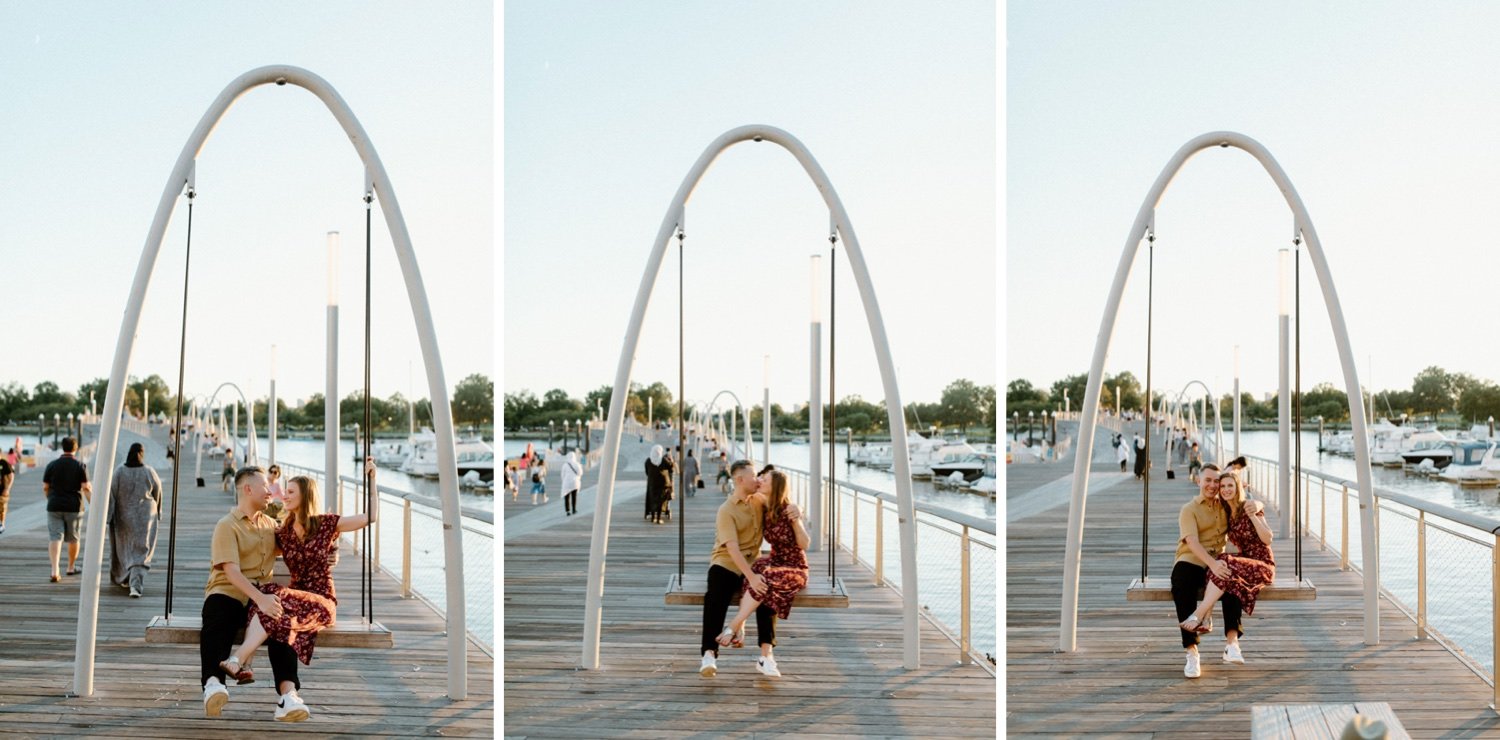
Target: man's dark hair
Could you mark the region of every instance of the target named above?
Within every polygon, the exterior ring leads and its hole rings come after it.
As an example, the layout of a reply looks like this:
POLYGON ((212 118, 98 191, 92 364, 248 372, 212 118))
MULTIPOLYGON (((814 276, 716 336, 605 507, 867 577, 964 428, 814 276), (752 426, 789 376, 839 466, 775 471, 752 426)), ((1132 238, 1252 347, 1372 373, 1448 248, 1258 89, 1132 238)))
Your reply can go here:
POLYGON ((747 468, 753 469, 753 465, 750 461, 741 459, 734 462, 730 468, 730 473, 732 476, 737 474, 739 470, 747 468))
POLYGON ((252 466, 241 467, 236 473, 234 480, 234 484, 237 492, 246 479, 257 474, 261 475, 265 475, 267 471, 259 466, 252 466))
POLYGON ((77 447, 77 443, 75 439, 71 437, 66 437, 61 440, 61 448, 64 453, 73 453, 77 447))
POLYGON ((1212 471, 1216 471, 1220 470, 1218 466, 1212 463, 1209 463, 1202 466, 1204 472, 1212 471))

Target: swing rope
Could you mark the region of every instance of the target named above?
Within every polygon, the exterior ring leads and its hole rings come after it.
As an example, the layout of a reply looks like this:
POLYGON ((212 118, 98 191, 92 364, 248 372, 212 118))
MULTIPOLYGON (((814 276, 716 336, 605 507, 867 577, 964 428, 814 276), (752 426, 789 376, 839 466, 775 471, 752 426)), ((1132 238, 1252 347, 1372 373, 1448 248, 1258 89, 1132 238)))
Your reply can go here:
MULTIPOLYGON (((829 437, 828 445, 829 491, 830 545, 828 555, 828 570, 830 583, 834 583, 836 578, 836 550, 838 519, 836 476, 836 390, 835 386, 836 350, 836 255, 837 233, 836 225, 831 223, 829 236, 830 248, 829 272, 830 276, 829 313, 829 437)), ((877 499, 877 505, 884 505, 877 499)))
POLYGON ((1149 497, 1151 473, 1150 456, 1152 445, 1150 438, 1152 431, 1152 312, 1154 296, 1154 231, 1147 231, 1148 249, 1148 299, 1146 364, 1145 413, 1145 438, 1144 453, 1146 457, 1143 468, 1144 474, 1142 524, 1141 581, 1145 583, 1147 576, 1147 565, 1149 518, 1149 497))
POLYGON ((175 542, 178 514, 178 489, 180 481, 181 455, 183 381, 185 368, 186 325, 188 310, 188 291, 189 285, 193 207, 196 193, 194 186, 189 186, 186 193, 188 201, 188 215, 186 237, 186 250, 184 266, 184 284, 179 356, 179 370, 172 436, 173 440, 173 464, 171 521, 169 527, 169 542, 164 614, 169 620, 172 614, 173 589, 175 565, 175 542))
POLYGON ((679 452, 677 463, 679 484, 678 489, 679 559, 678 582, 681 583, 685 573, 685 502, 687 491, 685 457, 687 445, 684 420, 685 376, 684 348, 685 344, 684 278, 685 262, 685 230, 680 222, 677 234, 679 245, 679 388, 677 408, 677 432, 679 452))
POLYGON ((378 506, 378 492, 373 489, 373 474, 365 471, 366 460, 371 456, 371 440, 373 435, 371 390, 372 266, 371 223, 373 191, 367 189, 363 199, 366 205, 366 238, 364 344, 364 365, 363 412, 364 426, 363 453, 358 464, 362 474, 364 506, 368 517, 368 524, 362 528, 363 552, 361 563, 361 612, 369 624, 374 622, 373 603, 373 564, 370 550, 371 538, 371 526, 375 519, 375 510, 378 506))

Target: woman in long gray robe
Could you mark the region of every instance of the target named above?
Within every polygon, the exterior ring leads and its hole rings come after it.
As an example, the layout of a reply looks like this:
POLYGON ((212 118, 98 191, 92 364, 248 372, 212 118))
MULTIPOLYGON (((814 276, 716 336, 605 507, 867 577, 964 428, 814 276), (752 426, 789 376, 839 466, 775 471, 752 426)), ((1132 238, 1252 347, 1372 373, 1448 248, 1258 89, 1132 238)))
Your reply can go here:
POLYGON ((115 584, 130 589, 130 597, 140 597, 143 591, 145 574, 149 570, 156 543, 163 485, 154 469, 144 464, 144 448, 139 442, 129 448, 126 462, 116 470, 111 486, 109 527, 112 550, 110 577, 115 584))

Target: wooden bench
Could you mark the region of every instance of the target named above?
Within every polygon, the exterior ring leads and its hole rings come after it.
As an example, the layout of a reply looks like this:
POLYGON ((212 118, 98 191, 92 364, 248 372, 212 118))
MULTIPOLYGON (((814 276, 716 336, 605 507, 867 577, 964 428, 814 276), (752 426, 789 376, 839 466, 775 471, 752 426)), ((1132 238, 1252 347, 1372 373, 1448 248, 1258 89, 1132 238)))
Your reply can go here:
MULTIPOLYGON (((809 574, 807 587, 794 598, 793 606, 807 608, 849 608, 849 598, 841 579, 834 578, 832 584, 825 576, 809 574)), ((669 578, 665 594, 665 605, 703 605, 707 590, 706 573, 689 573, 679 582, 679 574, 673 573, 669 578)), ((732 603, 737 604, 741 597, 738 591, 732 603)))
MULTIPOLYGON (((393 647, 393 633, 377 622, 366 625, 357 620, 339 623, 318 633, 316 643, 318 647, 389 649, 393 647)), ((170 620, 161 616, 153 617, 146 628, 145 641, 149 644, 198 644, 201 630, 201 616, 173 615, 170 620)), ((243 629, 235 636, 236 643, 243 641, 243 629)))
POLYGON ((1276 739, 1326 738, 1330 740, 1339 740, 1348 722, 1358 713, 1385 724, 1388 740, 1409 740, 1410 736, 1396 717, 1387 702, 1358 702, 1341 704, 1269 704, 1252 706, 1251 725, 1251 737, 1259 739, 1276 739))
MULTIPOLYGON (((1312 582, 1306 579, 1299 581, 1292 578, 1278 578, 1259 592, 1258 599, 1264 601, 1309 601, 1316 600, 1316 589, 1312 582)), ((1144 581, 1138 578, 1132 580, 1126 591, 1126 601, 1172 601, 1172 597, 1169 578, 1150 578, 1144 581)))

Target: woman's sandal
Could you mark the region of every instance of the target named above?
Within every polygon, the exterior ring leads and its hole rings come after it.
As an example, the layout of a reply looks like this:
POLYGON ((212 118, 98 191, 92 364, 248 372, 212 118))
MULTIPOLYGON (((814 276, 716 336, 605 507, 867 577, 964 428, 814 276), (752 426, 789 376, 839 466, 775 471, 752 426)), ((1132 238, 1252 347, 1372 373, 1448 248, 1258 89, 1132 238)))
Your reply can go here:
POLYGON ((743 648, 745 644, 744 641, 745 635, 744 626, 741 625, 740 629, 733 634, 733 638, 729 646, 733 648, 743 648))
POLYGON ((725 627, 716 640, 719 645, 726 647, 730 645, 735 635, 735 630, 731 627, 725 627))
POLYGON ((1201 629, 1203 626, 1200 619, 1195 614, 1179 624, 1179 626, 1182 631, 1201 634, 1206 631, 1201 629))
POLYGON ((234 678, 239 685, 249 684, 254 682, 254 673, 247 667, 241 667, 238 660, 232 656, 230 659, 220 662, 219 667, 230 677, 234 678))

